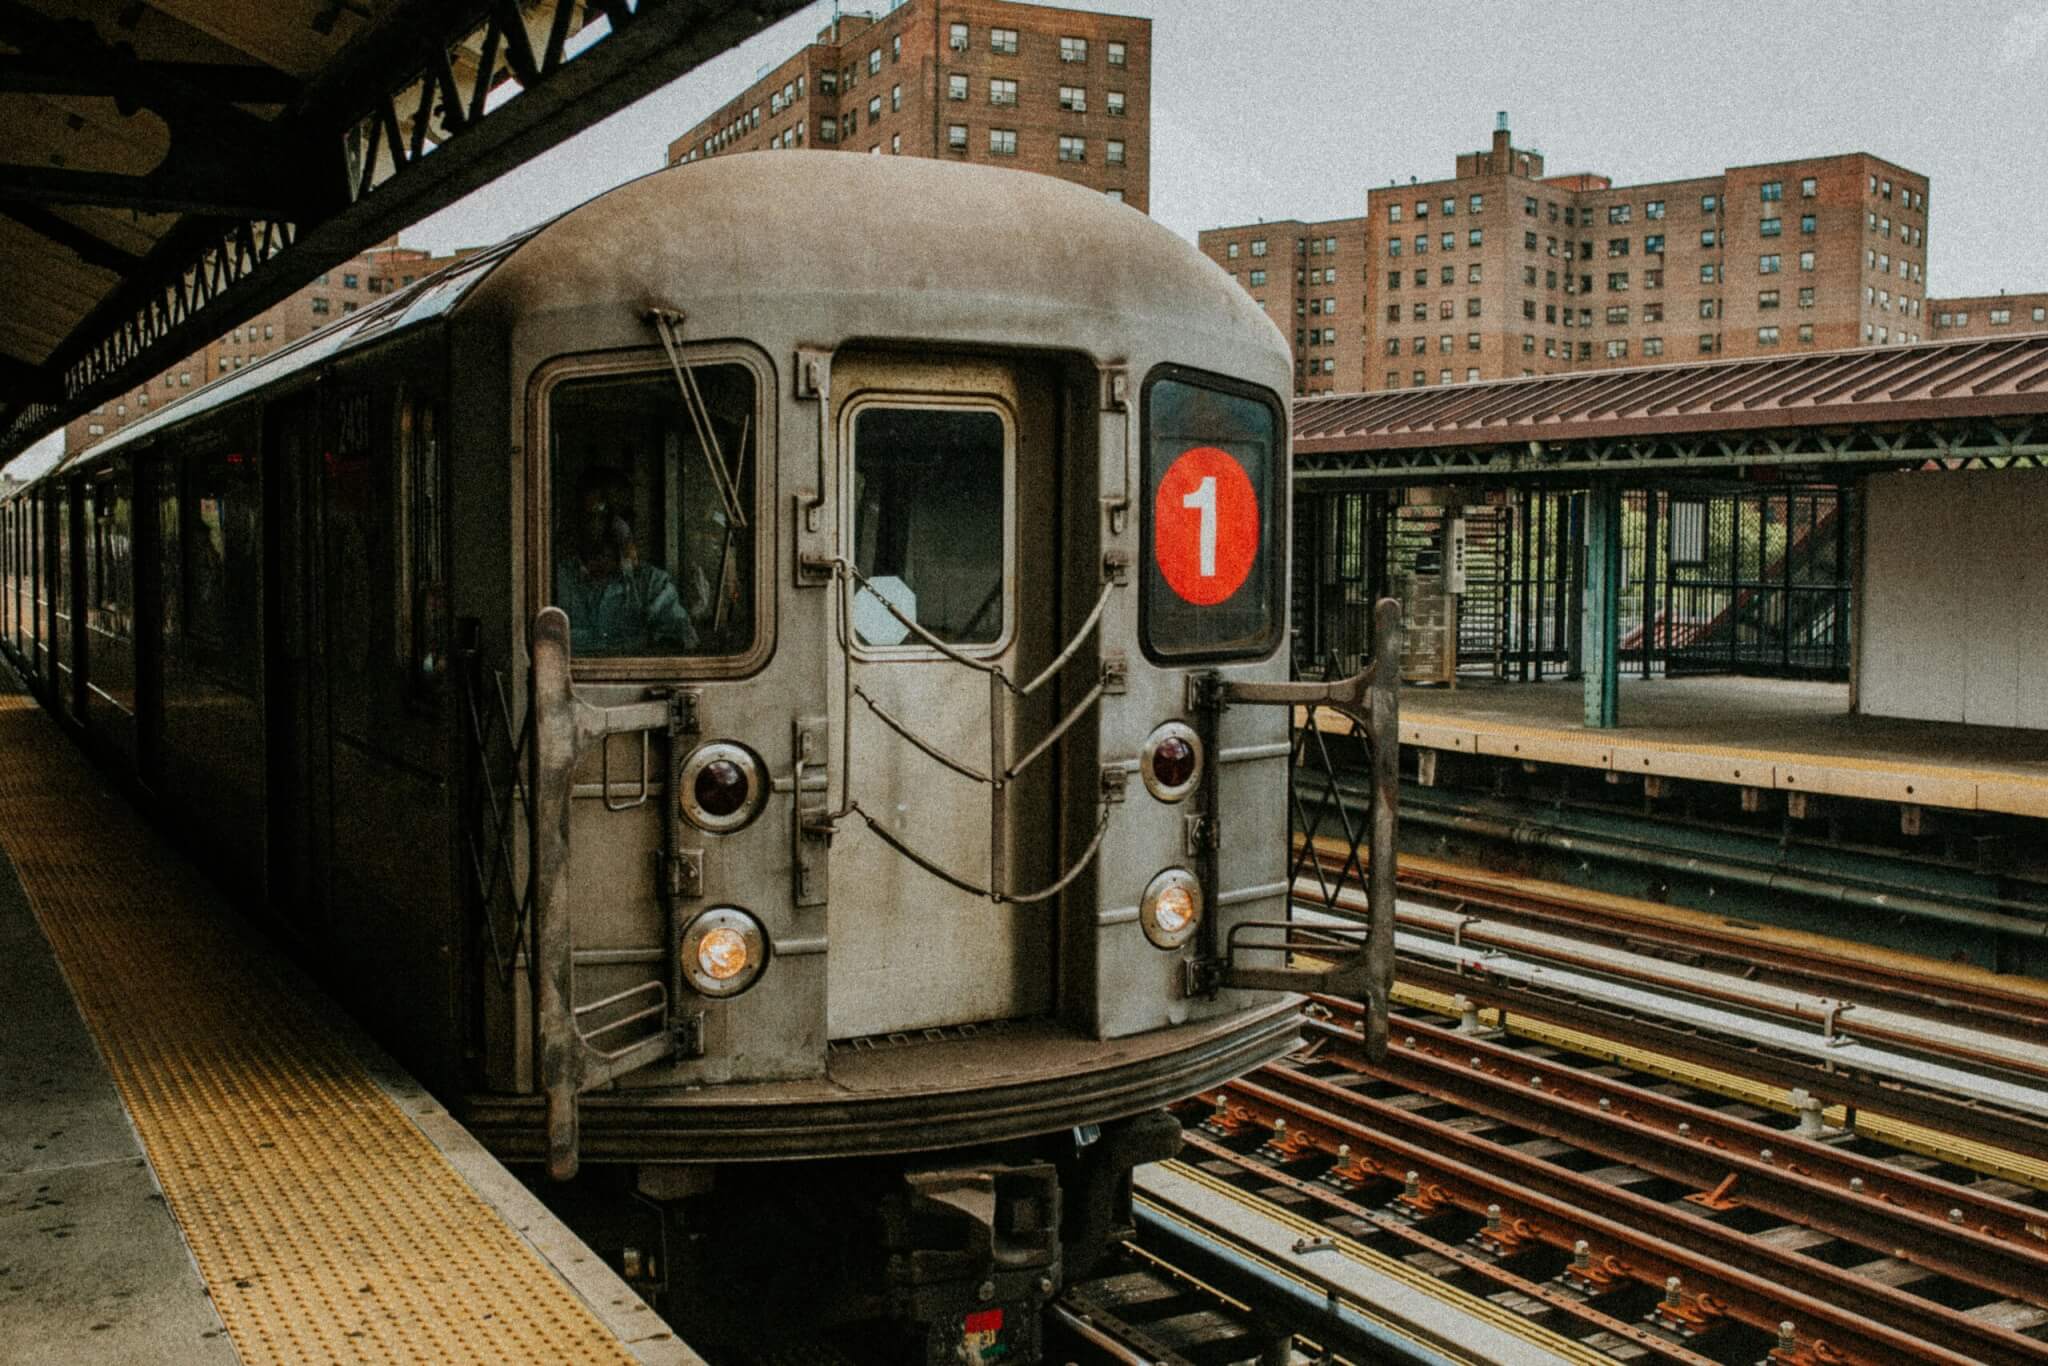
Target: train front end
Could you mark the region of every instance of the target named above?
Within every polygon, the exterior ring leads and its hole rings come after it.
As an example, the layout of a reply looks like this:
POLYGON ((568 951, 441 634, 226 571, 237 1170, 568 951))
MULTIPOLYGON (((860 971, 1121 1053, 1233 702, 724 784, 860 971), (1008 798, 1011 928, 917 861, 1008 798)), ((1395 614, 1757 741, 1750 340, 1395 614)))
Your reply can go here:
POLYGON ((894 1320, 949 1361, 970 1319, 1026 1359, 1040 1304, 1123 1232, 1131 1166, 1175 1151, 1179 1130, 1162 1107, 1280 1055, 1296 1042, 1300 987, 1362 981, 1369 949, 1341 938, 1314 964, 1288 950, 1290 716, 1307 693, 1286 682, 1289 354, 1284 338, 1224 273, 1141 214, 1047 177, 889 158, 784 152, 718 159, 636 181, 542 230, 484 284, 460 325, 497 329, 510 360, 515 459, 512 638, 532 655, 519 704, 534 718, 525 778, 532 972, 481 975, 483 1081, 467 1117, 504 1156, 606 1172, 664 1209, 665 1281, 688 1285, 690 1333, 748 1335, 768 1314, 894 1320))

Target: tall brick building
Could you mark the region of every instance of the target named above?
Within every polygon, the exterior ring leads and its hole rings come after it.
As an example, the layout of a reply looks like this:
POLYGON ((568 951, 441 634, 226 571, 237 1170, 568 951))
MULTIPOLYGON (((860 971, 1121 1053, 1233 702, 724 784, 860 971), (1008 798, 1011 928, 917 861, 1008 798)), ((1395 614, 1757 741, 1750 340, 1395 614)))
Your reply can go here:
POLYGON ((669 165, 738 151, 804 148, 915 156, 1006 166, 1060 176, 1149 211, 1151 21, 997 0, 909 0, 881 15, 847 14, 667 147, 669 165))
POLYGON ((1452 177, 1370 190, 1367 194, 1359 371, 1336 373, 1335 390, 1399 388, 1710 357, 1735 357, 1909 342, 1933 335, 1925 300, 1927 179, 1861 152, 1732 168, 1713 176, 1621 187, 1599 174, 1550 175, 1541 152, 1515 146, 1503 119, 1487 148, 1459 156, 1452 177))
POLYGON ((1926 306, 1931 340, 1948 340, 2048 330, 2048 292, 1980 296, 1929 298, 1926 306))
POLYGON ((65 449, 74 452, 96 443, 165 404, 229 374, 359 308, 365 300, 403 288, 467 253, 437 259, 422 250, 400 247, 394 238, 351 259, 132 391, 102 403, 65 426, 65 449))
POLYGON ((1199 247, 1249 290, 1275 323, 1292 340, 1295 358, 1295 394, 1307 394, 1357 390, 1364 357, 1366 290, 1366 223, 1362 217, 1312 222, 1284 220, 1202 231, 1199 247))

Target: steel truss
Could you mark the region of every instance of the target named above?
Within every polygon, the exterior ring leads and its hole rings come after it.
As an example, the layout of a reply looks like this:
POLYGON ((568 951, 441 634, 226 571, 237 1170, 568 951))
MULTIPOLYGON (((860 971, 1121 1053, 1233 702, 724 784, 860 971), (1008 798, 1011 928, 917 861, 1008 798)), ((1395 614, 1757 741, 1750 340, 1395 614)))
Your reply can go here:
POLYGON ((41 366, 0 372, 0 462, 86 409, 145 380, 319 275, 803 7, 802 0, 425 0, 396 8, 383 26, 352 45, 269 121, 244 113, 189 63, 144 63, 83 25, 43 19, 18 0, 0 0, 0 39, 22 49, 32 70, 9 78, 115 95, 128 108, 148 108, 170 124, 173 144, 162 165, 143 177, 54 172, 32 167, 0 166, 0 212, 124 278, 41 366), (186 215, 139 260, 93 238, 39 206, 80 202, 186 215))
POLYGON ((1680 432, 1596 439, 1341 451, 1297 448, 1294 458, 1296 481, 1306 484, 1432 483, 1450 479, 1540 480, 1552 476, 1582 477, 1596 472, 1641 477, 1663 471, 1724 471, 1746 467, 2007 469, 2048 468, 2048 422, 2039 418, 1956 418, 1901 424, 1697 434, 1680 432))

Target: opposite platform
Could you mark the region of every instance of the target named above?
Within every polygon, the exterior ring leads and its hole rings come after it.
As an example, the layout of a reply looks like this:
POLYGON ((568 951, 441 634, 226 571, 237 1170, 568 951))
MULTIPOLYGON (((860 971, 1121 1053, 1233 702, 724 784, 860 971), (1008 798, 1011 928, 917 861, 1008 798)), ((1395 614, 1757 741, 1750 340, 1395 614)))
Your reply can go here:
MULTIPOLYGON (((1405 687, 1401 696, 1400 734, 1404 746, 1792 792, 2048 818, 2048 733, 1849 714, 1847 685, 1728 677, 1622 680, 1622 726, 1608 731, 1580 725, 1584 697, 1579 682, 1465 683, 1454 689, 1405 687)), ((1318 723, 1344 731, 1349 725, 1326 710, 1318 723)))
POLYGON ((0 693, 0 989, 6 1024, 0 1060, 0 1362, 698 1362, 611 1271, 221 902, 221 896, 120 799, 26 696, 0 693))

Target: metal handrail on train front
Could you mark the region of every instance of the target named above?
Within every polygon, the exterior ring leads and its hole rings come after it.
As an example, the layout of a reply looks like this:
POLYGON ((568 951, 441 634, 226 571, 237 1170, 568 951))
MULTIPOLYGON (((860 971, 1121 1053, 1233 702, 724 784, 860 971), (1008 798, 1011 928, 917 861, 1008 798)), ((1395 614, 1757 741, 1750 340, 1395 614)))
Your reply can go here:
MULTIPOLYGON (((827 821, 855 814, 892 850, 927 873, 956 888, 999 904, 1033 904, 1058 896, 1094 861, 1105 838, 1111 805, 1105 800, 1092 839, 1077 859, 1047 887, 1022 894, 1004 889, 1002 791, 1047 753, 1108 692, 1101 677, 1021 759, 1010 761, 1004 723, 1010 698, 1026 699, 1057 677, 1098 630, 1118 580, 1108 577, 1087 617, 1055 658, 1027 683, 1016 682, 999 664, 961 652, 904 612, 849 561, 837 555, 828 564, 841 589, 837 628, 845 697, 859 697, 886 726, 940 765, 991 788, 991 867, 988 885, 977 884, 950 870, 902 841, 853 799, 849 781, 842 804, 827 821), (917 733, 852 681, 852 594, 857 584, 911 633, 947 659, 990 678, 990 766, 986 772, 950 754, 917 733)), ((842 772, 851 775, 851 724, 842 727, 842 772)))
POLYGON ((572 681, 569 618, 559 607, 548 607, 539 613, 532 624, 532 777, 528 783, 532 866, 537 1052, 546 1108, 548 1171, 556 1180, 572 1179, 580 1165, 577 1097, 584 1091, 675 1054, 678 1043, 669 1022, 670 998, 667 986, 657 979, 582 1007, 575 1006, 575 967, 569 879, 569 860, 574 771, 586 746, 615 734, 669 730, 674 712, 670 698, 605 708, 579 698, 572 681), (586 1033, 579 1019, 644 994, 654 1003, 586 1033), (600 1048, 595 1041, 630 1024, 659 1020, 657 1030, 616 1048, 600 1048))

